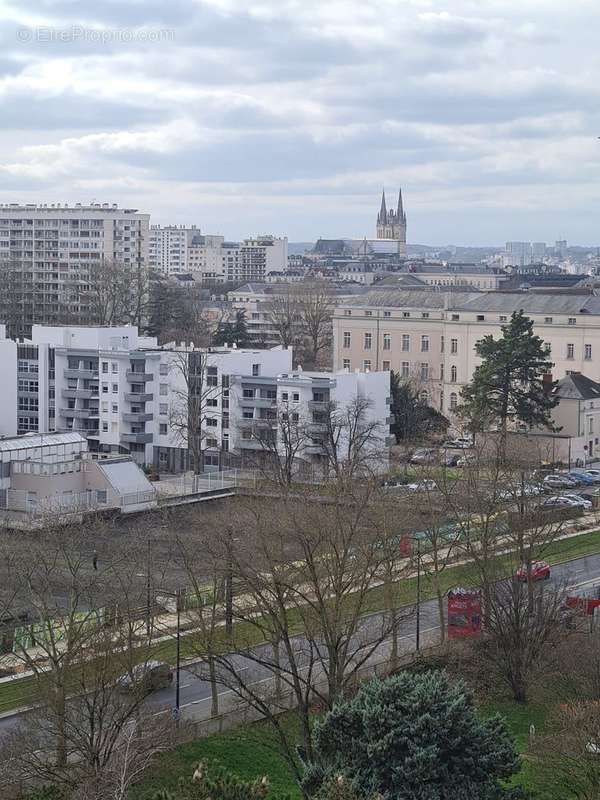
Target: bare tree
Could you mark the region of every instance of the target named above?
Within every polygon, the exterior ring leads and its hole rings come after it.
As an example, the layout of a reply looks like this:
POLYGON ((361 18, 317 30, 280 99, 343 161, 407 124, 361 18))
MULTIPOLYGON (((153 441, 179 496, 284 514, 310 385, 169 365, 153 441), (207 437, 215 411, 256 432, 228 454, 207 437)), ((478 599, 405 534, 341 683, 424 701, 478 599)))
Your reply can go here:
POLYGON ((102 325, 134 324, 141 326, 148 299, 149 283, 147 271, 143 266, 134 266, 108 259, 103 259, 90 265, 89 272, 85 282, 78 277, 71 287, 81 303, 87 307, 87 321, 102 325))
POLYGON ((219 414, 217 402, 222 393, 222 387, 218 385, 217 370, 208 351, 192 348, 173 351, 170 368, 172 377, 171 389, 173 398, 170 410, 170 426, 183 447, 188 450, 192 469, 197 475, 203 471, 203 456, 206 439, 210 437, 210 427, 216 427, 216 421, 219 414), (210 424, 214 419, 215 425, 210 424))
POLYGON ((332 319, 335 306, 335 295, 331 284, 326 281, 315 281, 298 285, 298 299, 299 313, 302 335, 305 341, 305 349, 308 367, 313 369, 317 367, 323 353, 331 347, 332 335, 332 319))
POLYGON ((358 396, 347 403, 341 405, 332 401, 327 404, 324 410, 313 412, 312 421, 308 423, 308 431, 314 442, 321 444, 327 470, 331 471, 337 480, 344 478, 352 480, 361 474, 374 474, 381 466, 385 449, 384 440, 385 429, 382 421, 374 418, 369 412, 373 404, 371 398, 358 396))
POLYGON ((300 331, 301 309, 297 290, 290 284, 286 284, 282 287, 276 287, 268 303, 265 304, 265 311, 268 315, 272 327, 275 331, 282 347, 290 347, 297 343, 300 331))

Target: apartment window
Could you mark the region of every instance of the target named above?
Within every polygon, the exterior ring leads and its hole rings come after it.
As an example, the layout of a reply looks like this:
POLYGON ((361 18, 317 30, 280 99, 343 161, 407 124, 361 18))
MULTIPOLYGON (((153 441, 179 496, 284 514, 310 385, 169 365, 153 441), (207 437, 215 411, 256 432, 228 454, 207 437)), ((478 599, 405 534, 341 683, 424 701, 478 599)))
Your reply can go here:
POLYGON ((166 435, 167 433, 168 428, 166 423, 160 423, 159 426, 159 434, 162 435, 166 435))
POLYGON ((421 381, 425 381, 429 379, 429 364, 425 362, 423 362, 420 369, 421 381))
POLYGON ((343 369, 351 370, 351 363, 350 359, 345 358, 344 360, 343 358, 343 369))
POLYGON ((551 344, 548 342, 544 342, 544 350, 546 354, 550 355, 551 351, 551 344))
POLYGON ((206 403, 207 407, 217 407, 218 405, 218 399, 216 398, 207 398, 206 403))
POLYGON ((584 356, 585 360, 591 360, 592 356, 592 345, 590 344, 585 344, 584 347, 584 356))
POLYGON ((457 354, 458 350, 458 341, 456 338, 452 338, 450 342, 451 346, 450 350, 451 354, 457 354))
POLYGON ((260 374, 260 364, 258 363, 254 363, 256 364, 252 364, 252 376, 259 376, 260 374))
POLYGON ((113 383, 112 386, 112 393, 118 393, 118 384, 113 383))
POLYGON ((167 375, 168 373, 169 368, 168 364, 162 362, 159 366, 159 374, 162 375, 167 375))
POLYGON ((386 360, 385 359, 382 363, 382 367, 383 371, 390 371, 390 361, 386 360))
POLYGON ((118 367, 118 363, 112 362, 111 363, 111 370, 113 374, 114 374, 118 373, 119 369, 118 367))
POLYGON ((568 319, 568 324, 571 325, 576 325, 576 318, 571 318, 573 317, 569 318, 568 319))
POLYGON ((454 365, 451 366, 451 370, 450 381, 452 382, 456 382, 457 380, 457 367, 454 365))
POLYGON ((163 403, 159 403, 159 414, 164 415, 168 414, 168 404, 163 403))
MULTIPOLYGON (((254 417, 254 413, 253 409, 248 408, 244 408, 242 411, 242 418, 247 419, 253 419, 254 417)), ((207 423, 208 425, 208 421, 207 419, 207 423)))
POLYGON ((406 352, 410 351, 410 335, 406 334, 402 334, 402 351, 406 352))
POLYGON ((289 396, 288 393, 289 392, 282 392, 281 396, 282 400, 283 401, 287 401, 289 396))
POLYGON ((108 383, 103 383, 102 386, 102 393, 108 393, 108 388, 109 390, 108 383))
POLYGON ((592 434, 594 431, 594 421, 593 417, 589 417, 588 420, 588 434, 592 434))
POLYGON ((370 350, 372 345, 372 334, 370 333, 365 333, 364 336, 364 349, 366 350, 370 350))
POLYGON ((344 315, 347 316, 351 316, 351 310, 344 310, 344 315))
POLYGON ((104 413, 108 413, 108 402, 102 402, 101 406, 102 408, 102 412, 104 413))
POLYGON ((476 315, 476 320, 479 321, 483 321, 485 320, 485 316, 483 315, 476 315))
POLYGON ((553 322, 553 318, 551 317, 545 317, 544 319, 544 323, 547 324, 552 324, 553 322))
POLYGON ((118 413, 118 404, 113 403, 112 406, 112 413, 118 413))
POLYGON ((217 427, 218 422, 216 418, 207 418, 206 421, 206 425, 210 427, 217 427))
POLYGON ((168 393, 168 384, 161 383, 159 386, 159 394, 162 396, 166 396, 168 393))
POLYGON ((451 316, 451 320, 454 321, 459 321, 460 317, 459 314, 452 314, 451 316))
POLYGON ((244 389, 243 392, 243 398, 248 399, 254 399, 255 395, 255 393, 254 389, 244 389))
POLYGON ((218 447, 218 440, 214 438, 207 438, 206 441, 206 446, 209 448, 214 448, 218 447))
POLYGON ((422 312, 422 318, 426 318, 425 319, 429 318, 430 315, 429 312, 422 312))
POLYGON ((429 336, 425 335, 421 336, 421 352, 429 352, 429 336))
POLYGON ((108 362, 102 362, 102 373, 106 374, 107 372, 108 374, 108 366, 109 368, 108 362))
POLYGON ((507 318, 505 315, 501 315, 499 316, 499 320, 502 324, 503 323, 507 322, 507 318))
POLYGON ((346 348, 350 348, 351 344, 351 333, 346 331, 343 334, 343 347, 346 348))
POLYGON ((391 335, 388 333, 384 333, 383 336, 383 350, 390 350, 391 348, 391 335))
POLYGON ((102 431, 104 432, 108 432, 109 428, 108 422, 102 422, 102 431))
POLYGON ((371 367, 371 360, 367 359, 363 361, 363 368, 365 372, 368 371, 370 371, 371 367))
POLYGON ((566 354, 567 359, 573 359, 574 357, 574 344, 568 342, 567 347, 567 356, 566 354))
POLYGON ((454 411, 457 407, 458 401, 457 393, 453 392, 451 393, 450 394, 450 409, 454 411))
POLYGON ((443 381, 444 379, 444 365, 442 362, 440 365, 440 380, 443 381))
POLYGON ((383 316, 387 318, 391 317, 391 312, 389 311, 384 311, 383 314, 383 316))
POLYGON ((409 318, 410 316, 410 312, 402 312, 402 317, 405 318, 409 318))
POLYGON ((367 311, 369 310, 365 311, 365 316, 371 317, 372 315, 372 311, 367 311))
POLYGON ((300 397, 299 393, 293 393, 292 398, 293 402, 299 402, 300 398, 300 397))
POLYGON ((443 334, 440 338, 440 352, 444 354, 444 350, 445 342, 443 334))
POLYGON ((410 366, 409 362, 403 361, 401 365, 401 377, 405 378, 409 378, 410 366))

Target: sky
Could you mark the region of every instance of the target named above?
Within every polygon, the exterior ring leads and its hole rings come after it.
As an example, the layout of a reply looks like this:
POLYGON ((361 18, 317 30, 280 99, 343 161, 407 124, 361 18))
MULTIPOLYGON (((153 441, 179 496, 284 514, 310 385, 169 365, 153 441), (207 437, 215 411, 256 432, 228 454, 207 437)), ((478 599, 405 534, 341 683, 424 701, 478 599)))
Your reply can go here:
POLYGON ((600 2, 591 0, 319 0, 0 0, 0 202, 109 202, 150 212, 153 224, 196 224, 202 231, 237 238, 260 233, 287 235, 291 241, 314 241, 317 237, 374 236, 382 185, 392 199, 402 185, 410 243, 496 245, 512 239, 600 245, 600 2))

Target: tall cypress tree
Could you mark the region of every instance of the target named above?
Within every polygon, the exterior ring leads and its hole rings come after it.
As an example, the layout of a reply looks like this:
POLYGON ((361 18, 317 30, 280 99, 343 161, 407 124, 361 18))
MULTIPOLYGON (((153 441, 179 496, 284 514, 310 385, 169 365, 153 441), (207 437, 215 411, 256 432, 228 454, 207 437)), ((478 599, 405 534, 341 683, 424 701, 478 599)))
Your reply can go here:
POLYGON ((475 369, 472 380, 462 391, 462 401, 459 412, 469 423, 472 430, 482 430, 495 425, 505 435, 510 422, 520 422, 532 427, 554 428, 550 413, 559 401, 551 392, 556 383, 544 383, 544 375, 551 373, 553 364, 544 348, 543 340, 533 332, 533 321, 519 311, 513 312, 509 324, 502 326, 502 336, 496 339, 488 334, 476 343, 475 349, 482 362, 475 369))

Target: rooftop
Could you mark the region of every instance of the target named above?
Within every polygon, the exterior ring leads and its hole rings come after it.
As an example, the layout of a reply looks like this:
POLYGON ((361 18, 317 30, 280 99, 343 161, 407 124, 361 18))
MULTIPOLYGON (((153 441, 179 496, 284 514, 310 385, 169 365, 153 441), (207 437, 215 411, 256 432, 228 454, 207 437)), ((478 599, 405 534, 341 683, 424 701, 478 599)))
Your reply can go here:
POLYGON ((583 400, 600 398, 600 384, 577 372, 573 372, 566 376, 559 381, 553 393, 562 399, 576 399, 583 400))
POLYGON ((87 441, 80 433, 74 432, 65 432, 61 433, 27 434, 16 436, 9 436, 0 438, 0 452, 10 452, 18 450, 69 444, 83 444, 87 450, 87 441))

